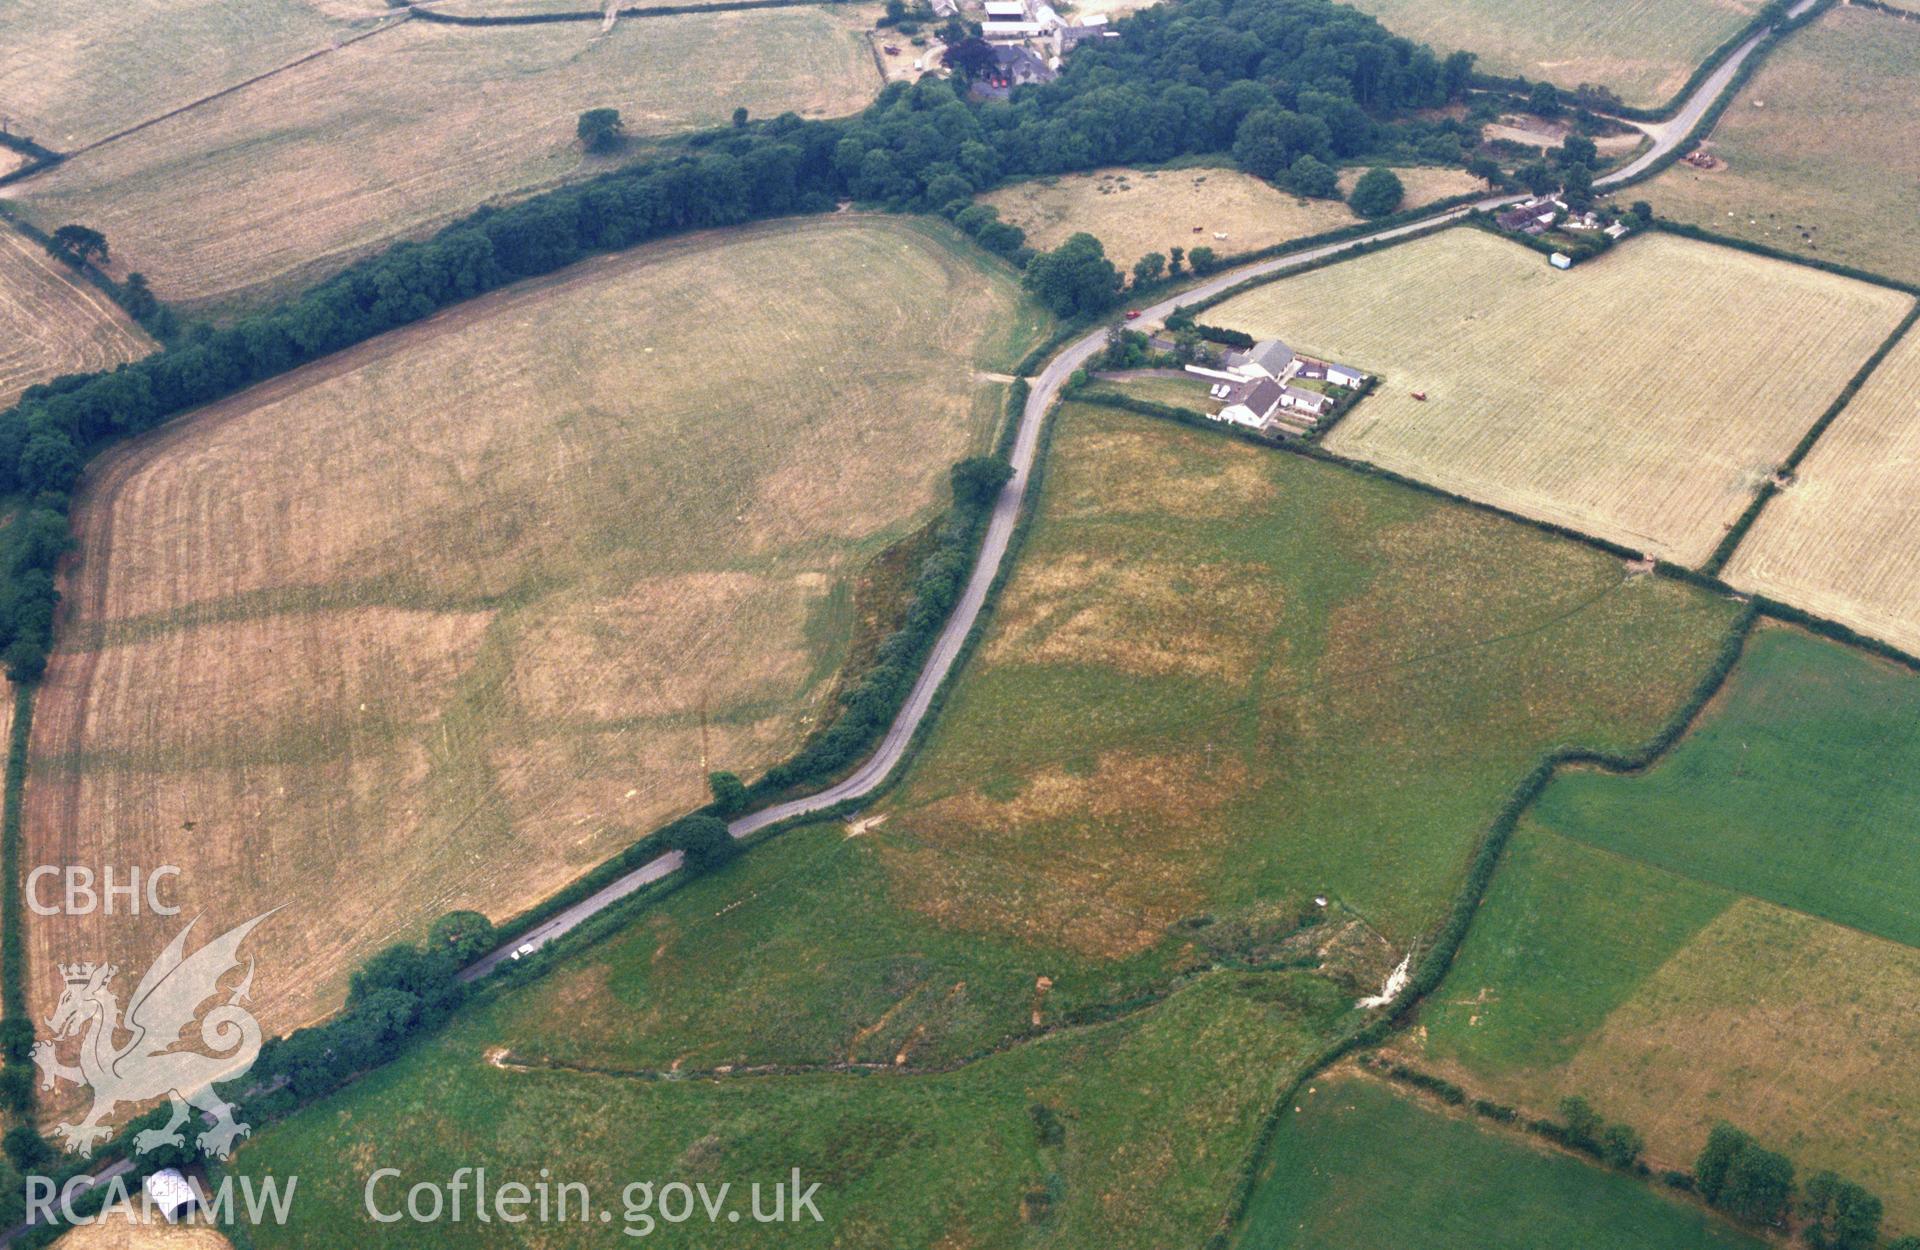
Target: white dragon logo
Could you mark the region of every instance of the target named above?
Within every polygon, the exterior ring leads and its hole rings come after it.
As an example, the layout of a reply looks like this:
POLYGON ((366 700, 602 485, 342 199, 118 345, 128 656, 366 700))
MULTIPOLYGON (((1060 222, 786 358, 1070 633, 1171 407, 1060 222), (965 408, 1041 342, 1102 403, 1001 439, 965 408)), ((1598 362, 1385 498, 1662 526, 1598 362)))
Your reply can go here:
POLYGON ((135 1152, 185 1143, 179 1130, 189 1117, 189 1104, 207 1114, 210 1126, 196 1142, 212 1158, 227 1159, 236 1138, 248 1135, 250 1126, 233 1120, 233 1106, 213 1092, 212 1081, 236 1078, 256 1060, 263 1038, 256 1018, 237 1004, 247 1001, 254 972, 249 958, 245 979, 200 1021, 200 1034, 213 1054, 174 1049, 207 1001, 219 993, 218 980, 239 964, 237 949, 254 927, 273 913, 267 912, 231 930, 186 956, 183 947, 198 918, 188 923, 149 968, 132 993, 123 1026, 114 994, 107 987, 117 968, 89 963, 59 966, 66 987, 48 1023, 56 1039, 66 1039, 85 1028, 77 1068, 59 1062, 54 1041, 38 1041, 32 1052, 46 1090, 65 1079, 92 1088, 95 1100, 84 1122, 55 1126, 67 1147, 89 1157, 96 1141, 112 1131, 101 1121, 122 1103, 141 1103, 167 1094, 173 1106, 166 1126, 135 1135, 135 1152), (114 1044, 121 1032, 132 1035, 125 1045, 114 1044))

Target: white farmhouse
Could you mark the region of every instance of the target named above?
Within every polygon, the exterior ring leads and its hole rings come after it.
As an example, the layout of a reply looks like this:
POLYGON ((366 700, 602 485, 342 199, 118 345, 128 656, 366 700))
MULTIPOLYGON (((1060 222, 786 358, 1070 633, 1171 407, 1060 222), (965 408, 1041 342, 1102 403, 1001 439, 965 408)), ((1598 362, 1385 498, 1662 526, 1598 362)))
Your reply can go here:
POLYGON ((1215 415, 1214 419, 1254 429, 1264 429, 1282 402, 1283 388, 1279 383, 1269 379, 1261 379, 1235 392, 1239 396, 1215 415))
POLYGON ((1245 352, 1229 354, 1220 367, 1187 364, 1185 371, 1234 384, 1241 384, 1262 380, 1280 380, 1288 376, 1296 355, 1283 341, 1273 339, 1259 342, 1245 352))

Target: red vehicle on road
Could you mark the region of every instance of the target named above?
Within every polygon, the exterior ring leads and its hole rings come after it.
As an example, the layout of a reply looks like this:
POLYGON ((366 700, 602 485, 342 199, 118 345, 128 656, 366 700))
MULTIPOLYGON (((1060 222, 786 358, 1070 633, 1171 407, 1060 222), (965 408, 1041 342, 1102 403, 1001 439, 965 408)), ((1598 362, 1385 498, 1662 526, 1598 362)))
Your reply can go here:
POLYGON ((1125 318, 1130 321, 1138 319, 1142 315, 1140 310, 1128 310, 1125 314, 1125 318))

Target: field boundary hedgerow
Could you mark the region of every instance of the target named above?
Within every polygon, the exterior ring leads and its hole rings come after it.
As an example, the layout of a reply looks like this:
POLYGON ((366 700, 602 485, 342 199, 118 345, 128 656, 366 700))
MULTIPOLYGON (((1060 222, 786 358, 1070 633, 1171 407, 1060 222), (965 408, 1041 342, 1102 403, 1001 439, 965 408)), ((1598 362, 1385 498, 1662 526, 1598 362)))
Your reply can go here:
POLYGON ((1259 1172, 1287 1110, 1303 1084, 1360 1047, 1379 1043, 1407 1021, 1415 1009, 1443 980, 1484 898, 1518 822, 1560 768, 1568 765, 1598 767, 1616 773, 1639 772, 1650 766, 1682 737, 1737 664, 1759 612, 1758 605, 1750 602, 1735 620, 1714 661, 1687 700, 1641 748, 1626 754, 1575 747, 1557 749, 1546 754, 1514 789, 1484 835, 1448 917, 1432 937, 1432 943, 1401 997, 1380 1017, 1331 1046, 1285 1090, 1268 1113, 1215 1232, 1208 1242, 1209 1250, 1226 1250, 1233 1232, 1243 1221, 1259 1179, 1259 1172))
POLYGON ((1747 508, 1733 524, 1699 571, 1709 576, 1717 577, 1755 524, 1768 504, 1783 489, 1775 483, 1780 475, 1792 475, 1811 452, 1823 434, 1834 425, 1871 376, 1920 319, 1920 301, 1913 308, 1852 377, 1825 412, 1810 426, 1800 441, 1761 487, 1747 508))
MULTIPOLYGON (((127 286, 114 280, 93 263, 83 260, 76 263, 64 255, 59 255, 68 270, 76 273, 105 295, 164 347, 177 336, 181 328, 179 319, 172 309, 149 292, 144 306, 129 298, 127 286)), ((0 222, 53 253, 52 236, 19 214, 10 201, 0 199, 0 222)))
MULTIPOLYGON (((333 42, 269 69, 175 107, 58 155, 60 161, 69 160, 134 134, 211 102, 220 99, 324 56, 400 26, 410 19, 411 12, 404 12, 365 31, 344 36, 333 42)), ((0 182, 14 181, 21 171, 16 171, 16 175, 0 182)))

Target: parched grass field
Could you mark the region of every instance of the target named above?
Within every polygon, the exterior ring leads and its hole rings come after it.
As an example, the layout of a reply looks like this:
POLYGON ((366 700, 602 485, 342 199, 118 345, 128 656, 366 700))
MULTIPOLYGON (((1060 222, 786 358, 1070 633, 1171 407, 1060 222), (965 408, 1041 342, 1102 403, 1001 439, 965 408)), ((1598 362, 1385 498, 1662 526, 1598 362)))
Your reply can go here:
POLYGON ((1666 581, 1624 578, 1621 564, 1570 543, 1375 479, 1115 410, 1069 406, 1061 421, 1035 526, 981 648, 901 788, 870 809, 899 902, 949 927, 1117 961, 1193 941, 1182 920, 1208 914, 1225 923, 1322 891, 1334 893, 1401 949, 1425 932, 1450 900, 1472 847, 1511 786, 1552 744, 1640 742, 1671 712, 1714 651, 1731 616, 1725 603, 1666 581))
POLYGON ((1389 30, 1446 51, 1462 49, 1477 53, 1477 68, 1490 73, 1545 79, 1567 89, 1590 82, 1614 89, 1629 105, 1662 105, 1683 86, 1695 67, 1754 16, 1759 0, 1618 0, 1600 5, 1587 0, 1546 0, 1542 3, 1505 0, 1361 0, 1355 6, 1379 19, 1389 30))
POLYGON ((344 0, 144 0, 137 4, 99 5, 77 0, 39 0, 0 7, 0 45, 8 50, 0 65, 0 114, 12 119, 12 131, 66 152, 276 68, 356 32, 355 19, 390 19, 393 10, 369 2, 354 9, 344 0))
POLYGON ((1334 889, 1340 921, 1305 930, 1306 950, 1338 945, 1347 972, 1380 972, 1443 908, 1476 837, 1513 783, 1547 744, 1637 742, 1667 716, 1715 653, 1732 613, 1727 603, 1672 582, 1636 577, 1582 547, 1347 471, 1119 412, 1071 404, 1059 416, 1034 525, 984 641, 901 789, 843 823, 786 833, 720 874, 692 882, 568 965, 471 1008, 440 1040, 247 1144, 237 1168, 302 1174, 303 1210, 294 1228, 255 1232, 260 1245, 356 1245, 384 1234, 358 1215, 365 1175, 390 1161, 416 1176, 443 1175, 459 1162, 532 1173, 566 1143, 569 1173, 608 1193, 631 1177, 751 1178, 795 1166, 824 1184, 826 1226, 781 1229, 783 1243, 1200 1245, 1274 1097, 1330 1039, 1357 1022, 1350 979, 1284 972, 1182 974, 1218 956, 1286 957, 1308 891, 1334 889), (1037 1101, 1065 1123, 1064 1143, 1045 1144, 1030 1109, 1037 1101), (1113 1003, 1146 1004, 1103 1025, 1113 1003))
POLYGON ((1793 484, 1770 501, 1723 571, 1730 583, 1798 606, 1910 651, 1920 651, 1920 573, 1906 555, 1920 539, 1920 390, 1920 333, 1909 332, 1884 360, 1799 467, 1793 484))
POLYGON ((555 993, 503 1014, 557 1061, 614 1068, 850 1062, 940 1065, 1110 1003, 1147 996, 1196 959, 1263 957, 1291 939, 1308 894, 1329 889, 1377 931, 1337 960, 1371 987, 1450 899, 1470 848, 1508 790, 1546 746, 1569 741, 1626 744, 1644 738, 1685 694, 1731 619, 1726 604, 1663 580, 1623 580, 1620 564, 1525 529, 1344 471, 1107 409, 1068 406, 1055 439, 1035 527, 986 640, 901 789, 863 811, 857 835, 839 825, 784 836, 729 873, 725 887, 696 886, 550 980, 555 993), (609 1001, 626 1010, 594 1025, 562 1020, 552 1004, 609 1001), (716 995, 704 973, 727 967, 729 991, 716 995))
POLYGON ((1382 377, 1380 385, 1329 437, 1329 448, 1470 497, 1691 565, 1704 560, 1764 480, 1912 305, 1910 296, 1799 266, 1657 233, 1638 237, 1568 272, 1554 270, 1541 255, 1478 230, 1460 228, 1262 286, 1211 310, 1209 320, 1350 363, 1382 377))
POLYGON ((1544 1246, 1629 1247, 1640 1250, 1757 1250, 1765 1244, 1639 1181, 1440 1110, 1368 1078, 1334 1075, 1297 1097, 1298 1111, 1286 1117, 1237 1243, 1248 1250, 1358 1250, 1418 1246, 1428 1250, 1535 1250, 1544 1246))
POLYGON ((1338 229, 1356 219, 1339 201, 1299 198, 1241 171, 1223 168, 1142 170, 1119 167, 1018 182, 979 197, 999 210, 1002 219, 1023 228, 1031 245, 1042 250, 1054 248, 1075 232, 1086 231, 1100 238, 1110 259, 1125 270, 1147 252, 1206 246, 1223 255, 1260 249, 1291 239, 1338 229))
POLYGON ((1670 755, 1642 776, 1624 777, 1583 770, 1562 776, 1541 799, 1534 813, 1542 823, 1568 837, 1920 948, 1920 837, 1912 818, 1920 803, 1920 678, 1904 669, 1802 633, 1778 627, 1761 630, 1705 720, 1670 755))
POLYGON ((40 244, 12 229, 0 225, 0 408, 10 404, 29 386, 64 374, 106 369, 144 355, 156 345, 103 291, 82 280, 48 255, 40 244))
POLYGON ((1912 282, 1920 281, 1920 240, 1913 227, 1920 213, 1920 90, 1920 23, 1843 4, 1775 50, 1734 100, 1714 130, 1709 149, 1726 167, 1704 172, 1680 163, 1637 192, 1666 217, 1690 221, 1722 233, 1912 282))
MULTIPOLYGON (((1485 189, 1485 185, 1462 169, 1442 166, 1398 166, 1389 167, 1402 184, 1405 192, 1401 205, 1402 210, 1418 207, 1443 199, 1485 189)), ((1371 166, 1356 166, 1340 170, 1339 184, 1342 195, 1348 195, 1371 166)))
MULTIPOLYGON (((820 1223, 722 1224, 728 1243, 789 1246, 1102 1245, 1199 1246, 1222 1211, 1224 1196, 1274 1098, 1321 1048, 1350 1003, 1331 983, 1303 972, 1208 975, 1164 1001, 1102 1025, 1059 1032, 947 1072, 922 1075, 805 1074, 661 1081, 641 1074, 545 1068, 498 1057, 498 1047, 537 1056, 554 1034, 545 1028, 530 1036, 502 1020, 497 1004, 467 1013, 443 1038, 243 1145, 233 1170, 300 1176, 294 1220, 253 1231, 260 1248, 417 1245, 417 1227, 371 1224, 361 1203, 367 1175, 378 1166, 403 1168, 406 1183, 478 1164, 494 1176, 534 1178, 544 1166, 558 1179, 584 1182, 623 1228, 622 1185, 637 1179, 732 1182, 744 1211, 746 1183, 783 1181, 793 1168, 819 1188, 820 1223), (1036 1106, 1059 1123, 1058 1140, 1043 1137, 1036 1106)), ((562 1021, 640 1029, 602 997, 552 1003, 562 1021)), ((541 1227, 543 1246, 606 1246, 608 1225, 576 1222, 541 1227)), ((460 1226, 461 1245, 524 1245, 525 1229, 470 1223, 460 1226)), ((655 1230, 670 1244, 712 1244, 704 1217, 693 1225, 655 1230)), ((700 972, 711 993, 725 994, 730 967, 714 962, 700 972)), ((543 985, 503 1000, 554 997, 543 985)))
POLYGON ((595 23, 479 28, 407 22, 68 162, 11 190, 34 220, 47 227, 78 219, 108 234, 120 267, 144 271, 163 300, 220 307, 259 300, 301 284, 398 235, 422 231, 494 199, 591 171, 609 162, 584 156, 574 135, 577 114, 590 107, 616 107, 633 135, 657 135, 724 121, 738 105, 762 116, 789 110, 809 116, 842 115, 865 105, 881 84, 860 36, 874 16, 869 8, 836 5, 635 20, 603 36, 595 23))
POLYGON ((1835 645, 1778 627, 1757 632, 1728 687, 1671 757, 1637 778, 1575 772, 1555 779, 1523 825, 1447 981, 1422 1010, 1419 1059, 1498 1099, 1548 1114, 1563 1095, 1581 1092, 1605 1115, 1640 1127, 1662 1164, 1687 1167, 1714 1121, 1730 1119, 1794 1158, 1803 1174, 1828 1166, 1880 1193, 1897 1230, 1920 1230, 1920 1196, 1910 1183, 1920 1141, 1920 948, 1910 914, 1915 884, 1909 765, 1920 679, 1835 645))
MULTIPOLYGON (((1051 250, 1075 232, 1086 231, 1101 239, 1108 256, 1124 270, 1150 251, 1168 254, 1171 248, 1209 247, 1225 257, 1352 225, 1359 219, 1340 201, 1297 197, 1236 169, 1203 167, 1155 170, 1116 167, 1083 173, 1045 177, 1014 183, 979 198, 998 209, 1002 219, 1024 229, 1034 247, 1051 250)), ((1479 184, 1462 170, 1431 167, 1396 168, 1407 190, 1407 208, 1473 189, 1479 184)), ((1365 171, 1356 169, 1342 173, 1343 193, 1365 171)))
MULTIPOLYGON (((875 553, 919 525, 945 499, 947 466, 991 438, 1002 390, 976 384, 974 370, 1005 368, 1044 327, 1004 270, 943 231, 894 219, 841 218, 773 225, 640 248, 478 300, 247 392, 109 454, 88 476, 75 511, 82 552, 66 581, 68 615, 37 712, 26 833, 33 862, 182 864, 188 906, 223 924, 287 904, 259 934, 262 1020, 285 1029, 339 1003, 348 966, 452 907, 474 907, 501 918, 535 902, 671 815, 701 804, 710 768, 751 775, 792 751, 821 713, 852 629, 847 583, 875 553)), ((86 953, 131 964, 159 949, 172 929, 147 918, 35 919, 32 967, 86 953)), ((36 1002, 58 987, 39 977, 36 1002)))
POLYGON ((118 1208, 93 1223, 76 1227, 62 1236, 61 1245, 69 1250, 232 1250, 232 1243, 216 1228, 204 1225, 170 1224, 156 1214, 152 1219, 141 1217, 136 1209, 118 1208))

